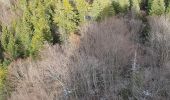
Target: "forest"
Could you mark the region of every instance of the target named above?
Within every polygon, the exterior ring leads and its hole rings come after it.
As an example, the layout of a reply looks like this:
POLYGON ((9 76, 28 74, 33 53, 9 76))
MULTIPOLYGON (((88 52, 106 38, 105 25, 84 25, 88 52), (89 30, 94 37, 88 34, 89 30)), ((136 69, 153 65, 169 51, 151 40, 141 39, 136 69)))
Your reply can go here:
POLYGON ((0 100, 170 100, 170 0, 0 0, 0 100))

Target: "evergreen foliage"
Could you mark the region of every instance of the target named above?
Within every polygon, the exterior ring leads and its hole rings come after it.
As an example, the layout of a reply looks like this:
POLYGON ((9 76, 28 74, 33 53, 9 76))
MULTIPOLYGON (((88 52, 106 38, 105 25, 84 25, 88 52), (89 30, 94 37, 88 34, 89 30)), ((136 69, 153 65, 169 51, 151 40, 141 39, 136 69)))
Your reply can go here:
POLYGON ((77 12, 78 10, 78 16, 81 24, 82 23, 86 21, 85 17, 88 15, 90 8, 90 7, 89 3, 84 0, 75 0, 75 5, 77 12))
POLYGON ((170 13, 170 0, 166 0, 165 5, 166 3, 166 13, 169 17, 170 13))
POLYGON ((135 10, 136 13, 139 13, 140 9, 140 6, 141 0, 131 0, 132 4, 131 5, 131 10, 135 10))
POLYGON ((127 12, 130 7, 130 2, 131 4, 130 0, 112 0, 112 6, 113 6, 116 13, 123 13, 127 12))
POLYGON ((58 31, 61 33, 61 37, 67 37, 67 35, 62 33, 67 33, 74 32, 77 30, 79 25, 85 23, 86 21, 86 17, 88 16, 94 20, 100 20, 113 15, 116 13, 127 11, 127 10, 129 6, 129 1, 127 0, 114 0, 114 1, 118 3, 116 8, 114 4, 113 6, 113 0, 100 0, 96 0, 91 4, 84 0, 73 0, 72 2, 69 0, 19 0, 19 2, 17 8, 22 11, 22 15, 20 19, 15 21, 14 27, 13 25, 12 27, 13 31, 9 30, 8 29, 4 27, 1 38, 3 48, 5 52, 13 58, 20 57, 27 57, 31 55, 35 55, 39 50, 41 48, 42 48, 45 41, 52 43, 53 41, 52 29, 54 24, 58 27, 58 31))
POLYGON ((7 27, 3 27, 3 31, 1 37, 1 41, 2 47, 4 50, 6 54, 6 57, 10 59, 14 59, 18 57, 18 56, 17 52, 18 54, 17 49, 16 40, 14 34, 10 31, 9 31, 7 27))
POLYGON ((164 0, 149 0, 148 4, 149 3, 148 5, 150 6, 149 9, 150 7, 149 11, 149 14, 152 15, 161 15, 165 13, 165 5, 164 0))
POLYGON ((67 33, 72 32, 74 32, 77 28, 77 22, 78 24, 77 18, 78 20, 76 13, 73 11, 74 9, 70 2, 68 1, 70 0, 65 0, 61 1, 63 0, 58 0, 56 4, 55 14, 55 18, 54 19, 57 24, 58 27, 64 29, 67 33))
POLYGON ((121 9, 120 10, 121 13, 126 12, 128 9, 130 5, 130 1, 128 0, 114 0, 117 1, 120 6, 121 9))
POLYGON ((16 35, 18 39, 20 48, 22 48, 22 50, 20 50, 20 54, 21 52, 25 58, 26 57, 33 54, 37 54, 34 52, 37 52, 42 46, 44 42, 45 41, 52 42, 53 40, 51 29, 51 25, 53 20, 52 20, 53 15, 52 14, 54 8, 54 1, 56 0, 42 0, 44 1, 38 0, 32 0, 28 1, 24 0, 21 0, 19 5, 23 7, 24 8, 21 8, 23 12, 22 18, 17 22, 15 29, 16 35), (36 39, 38 40, 35 40, 36 39))
POLYGON ((91 15, 94 20, 99 20, 111 15, 114 15, 115 13, 115 11, 112 5, 112 1, 110 0, 95 0, 92 5, 91 12, 90 10, 91 15))

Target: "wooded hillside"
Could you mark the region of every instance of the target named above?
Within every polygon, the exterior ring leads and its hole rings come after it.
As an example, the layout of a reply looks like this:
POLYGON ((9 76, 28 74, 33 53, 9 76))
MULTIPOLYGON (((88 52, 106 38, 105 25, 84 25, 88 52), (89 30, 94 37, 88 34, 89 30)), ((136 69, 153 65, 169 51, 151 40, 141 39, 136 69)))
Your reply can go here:
POLYGON ((0 100, 169 100, 170 98, 170 25, 170 0, 0 0, 0 100))

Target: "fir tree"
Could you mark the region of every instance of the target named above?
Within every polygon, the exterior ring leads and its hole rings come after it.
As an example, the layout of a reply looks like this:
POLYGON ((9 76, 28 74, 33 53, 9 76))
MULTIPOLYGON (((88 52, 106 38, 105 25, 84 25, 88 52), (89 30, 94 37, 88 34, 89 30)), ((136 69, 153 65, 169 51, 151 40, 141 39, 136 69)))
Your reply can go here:
POLYGON ((18 38, 20 42, 17 42, 20 44, 18 45, 22 47, 20 51, 24 56, 28 56, 29 55, 29 51, 30 47, 31 37, 33 34, 33 26, 30 19, 31 19, 31 13, 28 9, 28 8, 23 12, 23 16, 21 20, 17 22, 16 28, 15 29, 17 37, 18 38))
POLYGON ((140 5, 141 1, 139 0, 131 0, 132 4, 131 6, 131 10, 135 10, 134 11, 139 14, 140 10, 140 5))
POLYGON ((120 6, 121 8, 120 12, 121 11, 122 12, 126 12, 128 9, 130 5, 130 1, 128 0, 116 0, 120 6))
POLYGON ((92 16, 94 20, 98 20, 103 18, 107 16, 108 15, 114 15, 115 13, 114 8, 113 8, 111 0, 95 0, 92 5, 91 12, 90 10, 91 16, 92 16))
POLYGON ((169 17, 170 15, 170 0, 166 0, 166 13, 169 17))
POLYGON ((78 12, 78 16, 80 21, 80 23, 85 22, 85 16, 88 15, 89 9, 90 9, 90 5, 88 4, 89 3, 84 0, 75 0, 75 5, 78 12))
POLYGON ((164 0, 153 0, 149 2, 151 2, 150 6, 151 5, 149 12, 150 15, 161 15, 165 13, 165 5, 164 0))
POLYGON ((7 27, 6 28, 4 25, 3 30, 1 37, 1 43, 3 48, 7 55, 6 57, 10 59, 14 59, 17 58, 17 47, 15 37, 13 33, 9 31, 7 27))
POLYGON ((9 40, 9 32, 6 26, 5 28, 4 25, 2 28, 1 41, 2 46, 5 51, 7 51, 7 48, 9 40))
POLYGON ((55 14, 55 18, 54 19, 57 24, 58 27, 63 29, 67 32, 70 33, 68 32, 73 32, 75 31, 77 27, 77 22, 78 24, 76 13, 72 10, 74 10, 73 6, 70 4, 69 0, 62 0, 64 1, 58 0, 58 2, 56 4, 55 14))

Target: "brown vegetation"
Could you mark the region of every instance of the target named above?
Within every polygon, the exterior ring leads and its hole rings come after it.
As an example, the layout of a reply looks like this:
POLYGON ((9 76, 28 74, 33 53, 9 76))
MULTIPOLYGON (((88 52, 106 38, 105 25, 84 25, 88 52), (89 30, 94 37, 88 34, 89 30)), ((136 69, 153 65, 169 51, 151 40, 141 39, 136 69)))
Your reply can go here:
MULTIPOLYGON (((120 14, 115 17, 105 17, 101 20, 99 22, 90 20, 80 26, 76 26, 76 30, 77 34, 71 33, 62 39, 68 38, 66 40, 61 42, 61 44, 51 44, 47 41, 43 42, 44 45, 38 54, 34 57, 22 58, 24 59, 19 58, 13 61, 8 68, 7 80, 0 82, 1 83, 6 85, 2 85, 4 91, 0 91, 0 99, 4 97, 8 100, 169 100, 170 98, 170 23, 170 19, 166 16, 162 17, 157 10, 158 3, 150 5, 149 4, 148 0, 144 0, 141 7, 143 11, 138 11, 140 16, 137 15, 135 10, 129 11, 125 14, 120 14), (147 14, 155 15, 147 18, 147 14), (156 12, 159 16, 155 16, 156 12), (149 12, 145 11, 148 9, 149 12)), ((7 5, 2 5, 0 2, 0 22, 7 25, 12 22, 16 15, 7 5)), ((60 32, 55 24, 52 28, 54 33, 60 32)), ((99 18, 101 14, 105 14, 105 9, 103 13, 94 5, 95 10, 99 10, 99 18)), ((13 6, 17 0, 10 0, 13 6)), ((1 66, 4 68, 3 64, 7 64, 6 59, 2 59, 5 60, 1 66)), ((72 28, 73 23, 67 23, 72 28)), ((35 27, 38 25, 36 21, 34 21, 35 27)), ((92 4, 92 0, 86 0, 92 4)), ((64 2, 67 4, 74 6, 68 2, 64 2)), ((5 73, 2 77, 6 77, 6 69, 5 73)), ((78 14, 75 9, 73 13, 78 14)), ((85 13, 81 17, 86 17, 85 13)), ((65 21, 67 20, 62 20, 61 24, 65 21)), ((74 18, 69 20, 69 21, 73 21, 74 18)), ((30 6, 35 3, 33 1, 30 6)), ((117 8, 118 12, 121 8, 117 8)), ((64 16, 60 16, 61 20, 64 16)), ((43 28, 45 24, 41 24, 43 28)), ((18 31, 18 33, 22 33, 22 31, 18 31)), ((35 38, 38 43, 40 41, 35 38)), ((20 36, 23 37, 24 33, 20 36)), ((45 13, 44 17, 46 17, 45 13)))
POLYGON ((26 61, 19 60, 12 64, 9 69, 8 81, 10 88, 6 89, 13 92, 9 92, 9 100, 51 100, 55 99, 60 100, 98 100, 102 99, 111 100, 126 100, 128 97, 128 100, 134 99, 141 100, 167 100, 170 98, 169 83, 170 78, 169 73, 170 71, 168 59, 169 59, 168 48, 169 46, 167 34, 169 29, 167 27, 169 22, 162 18, 150 18, 151 29, 150 36, 151 40, 146 47, 135 39, 141 34, 138 35, 143 24, 138 20, 133 19, 129 20, 125 20, 121 18, 111 18, 100 23, 94 22, 84 26, 82 29, 80 39, 80 41, 76 35, 71 36, 70 43, 66 44, 62 46, 57 45, 53 46, 47 45, 45 50, 41 52, 41 61, 34 61, 30 59, 24 60, 26 61), (163 38, 164 34, 167 36, 163 38))
POLYGON ((129 84, 126 78, 126 71, 131 70, 131 61, 133 54, 134 49, 134 45, 130 38, 130 33, 126 25, 122 19, 112 18, 101 23, 93 23, 83 29, 79 48, 71 48, 72 46, 67 46, 67 48, 58 46, 53 46, 55 47, 48 46, 47 50, 43 50, 46 51, 42 53, 42 60, 36 62, 31 60, 23 61, 19 60, 11 65, 10 70, 9 81, 14 82, 12 88, 16 87, 12 93, 9 100, 26 100, 25 98, 33 100, 40 100, 65 99, 73 99, 71 100, 80 99, 89 99, 87 100, 103 98, 112 99, 121 98, 121 94, 118 93, 123 89, 129 84))

